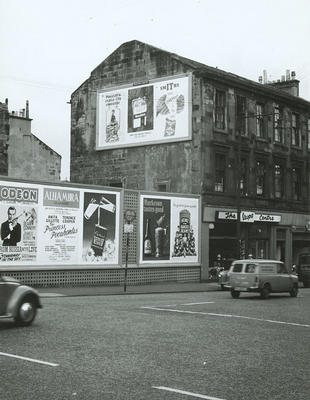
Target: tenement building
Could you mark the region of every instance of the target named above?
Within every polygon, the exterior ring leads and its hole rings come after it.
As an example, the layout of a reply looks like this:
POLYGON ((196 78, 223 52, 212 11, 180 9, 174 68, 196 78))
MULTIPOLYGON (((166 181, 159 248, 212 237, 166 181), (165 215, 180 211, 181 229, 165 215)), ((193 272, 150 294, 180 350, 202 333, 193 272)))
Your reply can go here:
POLYGON ((9 111, 8 106, 8 98, 4 103, 0 103, 0 175, 17 179, 24 179, 48 181, 55 182, 60 181, 61 160, 61 156, 31 132, 31 124, 32 120, 29 116, 29 101, 26 102, 26 107, 18 111, 9 111))
POLYGON ((299 83, 294 72, 288 72, 277 82, 268 82, 265 75, 256 82, 200 63, 137 41, 131 41, 123 44, 91 72, 90 76, 71 96, 71 182, 120 187, 130 190, 197 194, 201 196, 201 234, 202 262, 206 269, 213 264, 219 254, 226 258, 247 257, 281 259, 290 265, 297 263, 300 253, 310 253, 309 175, 310 169, 310 102, 299 97, 299 83))

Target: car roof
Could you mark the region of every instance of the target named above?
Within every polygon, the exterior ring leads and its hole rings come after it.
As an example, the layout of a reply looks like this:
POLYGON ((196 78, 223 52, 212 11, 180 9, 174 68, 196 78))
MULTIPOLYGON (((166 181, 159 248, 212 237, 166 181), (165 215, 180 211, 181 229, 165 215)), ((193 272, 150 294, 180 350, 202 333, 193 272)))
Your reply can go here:
POLYGON ((241 259, 239 260, 235 260, 233 263, 233 264, 238 263, 248 263, 246 262, 251 263, 280 263, 282 264, 283 262, 278 260, 266 259, 241 259))

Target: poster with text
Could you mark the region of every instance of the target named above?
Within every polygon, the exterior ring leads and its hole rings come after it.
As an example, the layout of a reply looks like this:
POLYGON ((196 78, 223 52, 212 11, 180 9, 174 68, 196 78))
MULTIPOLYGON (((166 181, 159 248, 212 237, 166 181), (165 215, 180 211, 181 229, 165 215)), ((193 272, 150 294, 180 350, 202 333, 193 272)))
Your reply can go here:
POLYGON ((0 265, 26 263, 35 263, 37 258, 37 230, 38 198, 38 189, 34 187, 29 187, 25 185, 18 185, 14 186, 9 184, 0 184, 0 225, 1 233, 0 256, 0 265))
POLYGON ((42 223, 40 227, 40 235, 41 239, 40 248, 40 255, 45 258, 45 263, 66 264, 71 264, 79 262, 79 238, 81 229, 80 218, 80 193, 78 190, 56 187, 43 187, 43 205, 41 219, 42 223))
POLYGON ((82 260, 84 263, 109 265, 118 263, 119 234, 118 230, 119 222, 119 216, 120 200, 119 193, 113 192, 90 192, 84 191, 83 208, 83 245, 82 260))
POLYGON ((187 140, 191 138, 191 82, 189 76, 178 76, 155 81, 154 82, 131 87, 112 88, 98 93, 97 102, 97 140, 96 145, 97 149, 106 149, 118 147, 137 146, 154 143, 187 140))
POLYGON ((187 263, 198 263, 199 246, 199 226, 198 222, 199 210, 199 198, 160 196, 142 195, 140 199, 140 219, 141 223, 140 228, 140 263, 168 263, 172 264, 187 263))

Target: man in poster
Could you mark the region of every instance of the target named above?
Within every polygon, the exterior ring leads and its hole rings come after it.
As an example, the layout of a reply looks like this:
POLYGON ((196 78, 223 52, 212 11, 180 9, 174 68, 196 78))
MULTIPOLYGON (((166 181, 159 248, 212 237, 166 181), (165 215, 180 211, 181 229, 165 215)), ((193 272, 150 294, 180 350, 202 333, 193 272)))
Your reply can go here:
POLYGON ((2 245, 5 246, 16 246, 19 241, 20 243, 21 237, 21 226, 18 222, 18 217, 15 217, 16 213, 16 208, 12 206, 8 208, 8 217, 7 221, 3 222, 1 225, 1 238, 3 241, 2 245))

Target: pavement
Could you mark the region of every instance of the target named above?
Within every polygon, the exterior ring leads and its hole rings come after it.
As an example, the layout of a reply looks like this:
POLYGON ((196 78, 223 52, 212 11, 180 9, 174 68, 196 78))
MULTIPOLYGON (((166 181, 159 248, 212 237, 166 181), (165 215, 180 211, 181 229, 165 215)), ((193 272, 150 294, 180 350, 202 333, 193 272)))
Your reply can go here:
POLYGON ((165 282, 161 283, 153 283, 142 285, 127 285, 125 290, 124 285, 108 286, 84 286, 68 287, 46 288, 37 288, 41 297, 82 296, 120 295, 135 294, 169 293, 186 292, 203 292, 219 290, 217 282, 165 282))

